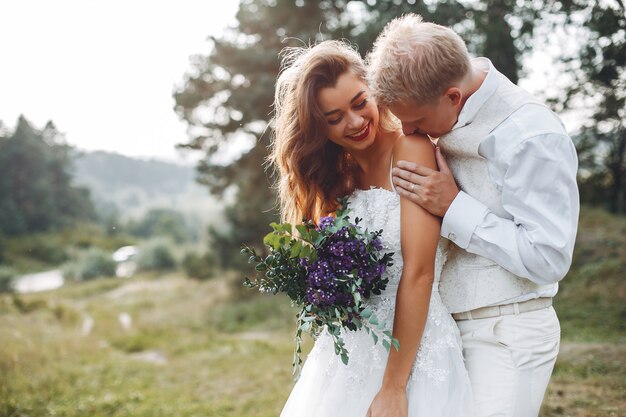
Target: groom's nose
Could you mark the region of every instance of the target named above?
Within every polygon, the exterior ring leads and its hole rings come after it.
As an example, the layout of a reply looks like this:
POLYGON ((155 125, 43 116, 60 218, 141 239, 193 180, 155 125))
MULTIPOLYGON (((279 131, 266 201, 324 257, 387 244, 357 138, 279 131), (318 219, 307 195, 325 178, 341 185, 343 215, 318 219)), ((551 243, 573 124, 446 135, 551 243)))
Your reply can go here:
POLYGON ((412 124, 408 124, 402 123, 402 130, 404 135, 407 136, 416 133, 418 127, 412 124))

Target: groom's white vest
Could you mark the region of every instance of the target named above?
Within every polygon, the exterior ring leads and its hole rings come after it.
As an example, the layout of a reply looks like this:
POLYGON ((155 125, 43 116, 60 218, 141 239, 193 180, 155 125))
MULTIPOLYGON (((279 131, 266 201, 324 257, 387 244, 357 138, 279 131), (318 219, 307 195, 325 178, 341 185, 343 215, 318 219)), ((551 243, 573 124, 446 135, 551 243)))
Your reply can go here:
MULTIPOLYGON (((494 94, 489 98, 469 125, 458 128, 441 137, 438 142, 460 189, 484 204, 496 215, 503 218, 512 219, 511 215, 502 208, 501 193, 494 185, 490 178, 488 170, 488 161, 479 154, 479 145, 486 136, 514 112, 524 105, 541 105, 529 94, 512 83, 500 73, 496 73, 498 77, 498 87, 494 94)), ((538 290, 540 286, 527 279, 517 276, 501 267, 495 261, 470 253, 454 244, 450 244, 447 260, 442 271, 439 289, 443 302, 451 313, 463 312, 486 306, 501 304, 506 301, 538 290)))

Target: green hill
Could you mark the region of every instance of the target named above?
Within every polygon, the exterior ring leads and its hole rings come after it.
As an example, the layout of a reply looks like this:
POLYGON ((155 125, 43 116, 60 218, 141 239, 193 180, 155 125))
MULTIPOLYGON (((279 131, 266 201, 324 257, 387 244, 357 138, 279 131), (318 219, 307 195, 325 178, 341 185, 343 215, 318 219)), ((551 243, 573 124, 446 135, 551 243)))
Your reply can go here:
POLYGON ((195 182, 195 167, 154 160, 144 160, 102 151, 84 153, 77 156, 74 163, 74 176, 75 182, 90 189, 96 205, 102 213, 116 209, 122 219, 139 218, 152 208, 167 208, 200 218, 204 224, 219 222, 222 204, 208 194, 206 189, 195 182))

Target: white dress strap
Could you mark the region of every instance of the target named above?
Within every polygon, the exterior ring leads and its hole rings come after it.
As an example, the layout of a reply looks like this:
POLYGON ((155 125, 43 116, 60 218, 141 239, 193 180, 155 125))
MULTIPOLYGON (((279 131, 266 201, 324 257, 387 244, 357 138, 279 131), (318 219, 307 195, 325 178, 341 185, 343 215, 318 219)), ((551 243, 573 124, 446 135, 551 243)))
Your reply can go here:
POLYGON ((389 174, 390 183, 391 189, 394 193, 398 193, 397 192, 394 186, 392 178, 393 178, 392 172, 393 166, 393 155, 392 153, 391 160, 389 174))

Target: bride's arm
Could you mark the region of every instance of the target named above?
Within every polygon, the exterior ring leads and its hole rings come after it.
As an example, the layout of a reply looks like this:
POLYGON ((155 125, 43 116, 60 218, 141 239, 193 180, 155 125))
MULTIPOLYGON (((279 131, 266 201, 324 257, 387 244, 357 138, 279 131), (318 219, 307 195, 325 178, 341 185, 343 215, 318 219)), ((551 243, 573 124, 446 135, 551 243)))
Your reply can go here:
MULTIPOLYGON (((403 270, 397 293, 393 333, 400 343, 400 350, 391 349, 384 375, 382 387, 370 407, 367 417, 406 416, 407 412, 406 386, 420 343, 426 322, 434 276, 434 262, 440 231, 440 220, 406 198, 401 197, 401 241, 403 261, 403 270)), ((400 159, 409 160, 436 169, 436 164, 433 146, 427 138, 415 136, 407 137, 400 137, 394 147, 394 162, 400 159)))

